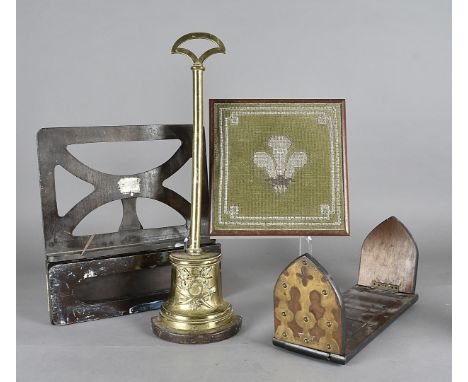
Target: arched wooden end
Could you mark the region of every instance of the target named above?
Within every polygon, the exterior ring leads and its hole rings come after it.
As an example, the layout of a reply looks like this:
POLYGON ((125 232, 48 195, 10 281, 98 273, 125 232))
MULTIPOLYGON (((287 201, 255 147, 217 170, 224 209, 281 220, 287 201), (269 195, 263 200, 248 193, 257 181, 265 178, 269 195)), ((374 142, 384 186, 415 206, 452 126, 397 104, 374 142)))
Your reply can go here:
POLYGON ((412 294, 415 291, 418 259, 418 249, 416 244, 410 233, 407 229, 397 218, 392 216, 381 223, 371 231, 364 241, 362 246, 358 284, 364 286, 392 291, 412 294))
POLYGON ((304 254, 292 262, 280 275, 276 283, 274 291, 274 317, 275 333, 273 341, 275 345, 286 347, 284 343, 307 348, 327 354, 331 353, 340 355, 344 354, 345 344, 345 332, 344 327, 345 315, 342 297, 334 282, 323 267, 310 255, 304 254))

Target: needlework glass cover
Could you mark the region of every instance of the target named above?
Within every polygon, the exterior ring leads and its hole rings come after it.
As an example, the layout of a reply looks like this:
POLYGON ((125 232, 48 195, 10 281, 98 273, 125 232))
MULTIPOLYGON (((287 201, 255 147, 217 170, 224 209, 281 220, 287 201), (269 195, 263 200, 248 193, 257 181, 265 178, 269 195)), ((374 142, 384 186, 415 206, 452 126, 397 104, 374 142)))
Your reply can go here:
POLYGON ((269 100, 210 100, 210 107, 210 151, 212 156, 211 169, 211 233, 215 235, 349 235, 346 181, 346 158, 344 150, 344 100, 297 100, 293 101, 269 100))

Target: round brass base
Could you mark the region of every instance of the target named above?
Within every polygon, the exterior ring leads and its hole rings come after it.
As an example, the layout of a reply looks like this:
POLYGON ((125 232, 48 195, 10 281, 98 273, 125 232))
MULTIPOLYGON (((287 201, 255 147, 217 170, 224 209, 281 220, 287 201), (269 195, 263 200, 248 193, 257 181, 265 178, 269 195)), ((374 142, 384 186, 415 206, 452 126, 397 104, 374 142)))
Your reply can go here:
POLYGON ((190 332, 175 329, 167 326, 159 316, 152 317, 151 321, 152 325, 153 333, 164 340, 181 344, 203 344, 221 341, 237 334, 240 329, 242 322, 242 318, 237 315, 233 315, 231 320, 227 324, 217 328, 204 331, 190 332))
POLYGON ((151 319, 154 334, 165 340, 184 344, 188 343, 195 344, 215 342, 223 340, 234 335, 239 331, 242 321, 241 317, 234 314, 231 304, 224 300, 221 289, 220 264, 221 256, 219 252, 196 252, 172 252, 169 257, 172 265, 171 292, 168 300, 164 303, 158 316, 151 319))

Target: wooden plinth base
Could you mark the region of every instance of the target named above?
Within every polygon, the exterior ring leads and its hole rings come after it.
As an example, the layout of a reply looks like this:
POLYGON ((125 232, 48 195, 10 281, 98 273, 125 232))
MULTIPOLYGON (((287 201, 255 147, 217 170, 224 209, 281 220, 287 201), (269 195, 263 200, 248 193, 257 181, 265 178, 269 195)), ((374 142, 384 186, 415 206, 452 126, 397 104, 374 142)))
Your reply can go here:
POLYGON ((231 337, 238 333, 242 324, 242 316, 234 315, 230 323, 222 327, 214 329, 213 330, 200 333, 194 333, 192 332, 188 333, 184 331, 177 331, 171 328, 167 328, 163 321, 161 321, 159 316, 152 317, 151 321, 153 333, 162 339, 168 341, 181 344, 203 344, 221 341, 231 337))

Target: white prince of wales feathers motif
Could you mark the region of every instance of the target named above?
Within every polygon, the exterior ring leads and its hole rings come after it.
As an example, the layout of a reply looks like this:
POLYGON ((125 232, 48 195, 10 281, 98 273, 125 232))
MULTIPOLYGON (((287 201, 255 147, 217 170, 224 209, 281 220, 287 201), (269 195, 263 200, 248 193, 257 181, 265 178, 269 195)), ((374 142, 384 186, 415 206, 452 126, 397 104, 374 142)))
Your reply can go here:
POLYGON ((285 193, 292 181, 296 170, 303 167, 307 163, 308 159, 306 152, 294 152, 288 158, 288 151, 292 141, 287 136, 273 136, 269 139, 268 146, 272 148, 272 155, 265 152, 255 152, 253 160, 257 167, 265 169, 268 175, 269 181, 272 186, 277 193, 285 193))

